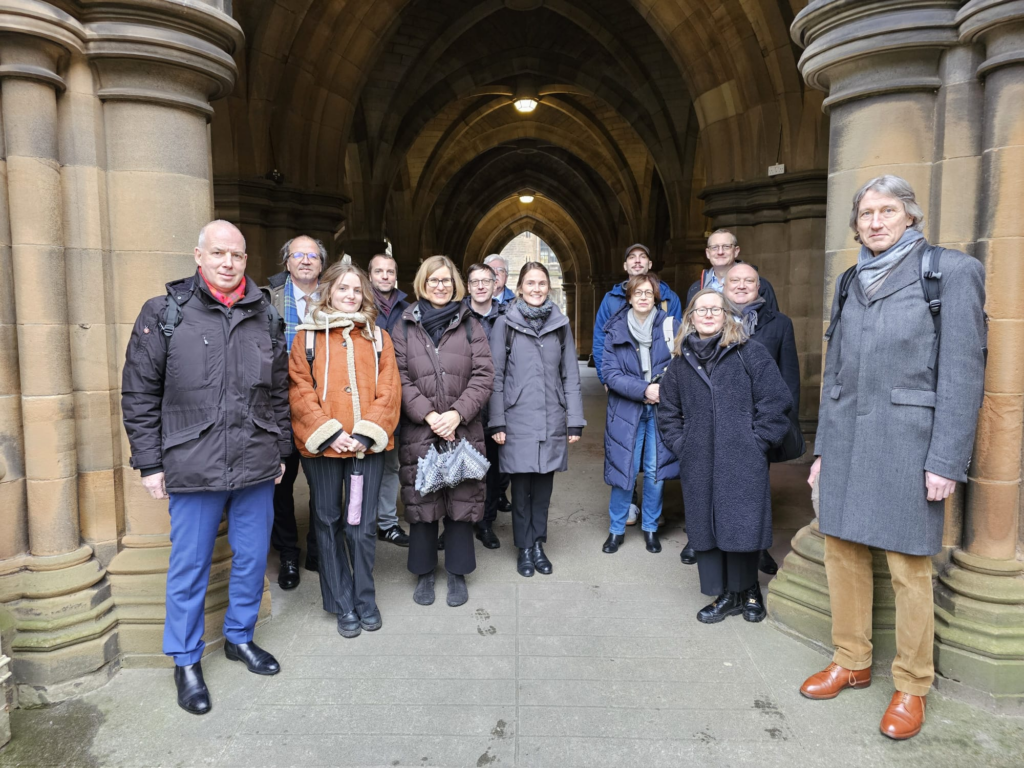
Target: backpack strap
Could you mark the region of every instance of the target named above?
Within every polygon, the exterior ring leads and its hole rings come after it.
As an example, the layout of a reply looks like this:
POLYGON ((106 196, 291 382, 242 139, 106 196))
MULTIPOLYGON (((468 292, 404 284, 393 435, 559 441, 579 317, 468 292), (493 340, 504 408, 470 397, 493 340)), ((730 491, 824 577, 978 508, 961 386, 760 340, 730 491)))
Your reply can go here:
POLYGON ((672 356, 674 337, 674 318, 669 314, 664 320, 662 328, 664 340, 669 350, 670 357, 672 356))
POLYGON ((315 378, 314 368, 315 350, 315 331, 303 330, 304 338, 305 354, 311 377, 314 391, 317 389, 317 382, 315 378))
POLYGON ((925 248, 921 258, 921 286, 932 317, 935 331, 935 340, 929 360, 928 368, 933 370, 937 362, 941 332, 941 282, 942 274, 940 270, 941 257, 945 249, 939 246, 930 245, 925 248))
POLYGON ((181 307, 191 299, 195 289, 194 281, 184 293, 166 296, 165 307, 159 327, 165 343, 165 349, 168 348, 175 329, 182 321, 183 317, 181 307))
POLYGON ((838 305, 836 313, 831 319, 830 324, 824 335, 825 341, 830 341, 840 319, 842 311, 848 297, 851 285, 856 275, 856 264, 847 270, 841 275, 838 286, 838 305))

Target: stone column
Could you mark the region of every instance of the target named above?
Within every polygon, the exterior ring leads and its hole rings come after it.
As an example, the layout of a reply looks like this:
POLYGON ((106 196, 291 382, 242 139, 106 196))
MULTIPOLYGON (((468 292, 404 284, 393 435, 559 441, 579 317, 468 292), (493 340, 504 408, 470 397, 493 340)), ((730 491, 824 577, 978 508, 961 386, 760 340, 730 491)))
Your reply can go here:
MULTIPOLYGON (((242 44, 241 30, 231 18, 210 5, 166 0, 155 7, 123 7, 115 20, 104 19, 86 23, 91 37, 87 53, 97 81, 96 96, 102 104, 112 278, 108 288, 116 325, 116 382, 120 382, 125 350, 134 321, 144 301, 165 294, 165 282, 191 275, 196 270, 192 253, 200 228, 214 216, 209 123, 213 111, 209 102, 230 92, 237 70, 230 54, 242 44)), ((169 521, 166 502, 152 501, 140 483, 138 472, 127 466, 130 451, 125 438, 121 452, 120 487, 124 502, 125 536, 107 571, 118 606, 120 642, 125 666, 171 664, 161 651, 166 572, 169 554, 169 521)), ((218 648, 223 615, 226 610, 230 552, 223 529, 216 543, 206 605, 207 649, 218 648)), ((263 616, 269 614, 269 593, 264 593, 263 616)))
MULTIPOLYGON (((982 190, 977 202, 981 222, 976 254, 985 262, 987 273, 987 310, 990 316, 989 349, 985 394, 967 491, 961 548, 953 551, 950 565, 940 575, 936 613, 936 663, 944 688, 950 687, 993 707, 1018 714, 1024 712, 1024 565, 1017 558, 1021 485, 1022 420, 1024 416, 1024 300, 1021 291, 1024 280, 1024 188, 1020 184, 1024 154, 1024 6, 1004 0, 972 0, 958 14, 962 42, 979 45, 985 51, 976 76, 984 79, 982 190)), ((978 113, 958 116, 957 122, 978 123, 978 113)))
MULTIPOLYGON (((827 325, 836 277, 855 262, 858 249, 848 224, 852 195, 867 179, 892 172, 909 180, 928 213, 941 172, 937 148, 942 146, 936 130, 940 94, 944 88, 942 64, 944 52, 958 44, 955 17, 961 3, 956 0, 904 4, 887 0, 868 0, 854 5, 844 0, 811 3, 797 16, 792 29, 794 40, 805 48, 799 67, 807 83, 829 93, 823 105, 830 115, 830 165, 828 173, 822 332, 827 325)), ((770 615, 782 625, 825 646, 831 646, 831 615, 823 559, 823 540, 815 522, 798 532, 778 577, 771 582, 768 599, 770 615)), ((894 598, 883 553, 875 552, 874 642, 876 663, 883 664, 894 655, 894 598)), ((974 199, 969 178, 961 180, 961 199, 974 199)), ((935 240, 930 228, 925 233, 935 240)))
MULTIPOLYGON (((35 35, 3 31, 21 26, 20 19, 0 15, 0 100, 6 149, 7 184, 20 383, 29 552, 0 578, 0 597, 15 619, 15 634, 11 645, 15 678, 22 687, 22 703, 44 703, 88 688, 90 682, 68 682, 88 675, 93 683, 106 681, 118 653, 111 594, 91 548, 80 542, 75 403, 72 391, 72 359, 69 339, 57 103, 66 86, 60 72, 77 40, 50 19, 36 18, 35 35)), ((39 6, 29 6, 26 16, 42 15, 39 6)))

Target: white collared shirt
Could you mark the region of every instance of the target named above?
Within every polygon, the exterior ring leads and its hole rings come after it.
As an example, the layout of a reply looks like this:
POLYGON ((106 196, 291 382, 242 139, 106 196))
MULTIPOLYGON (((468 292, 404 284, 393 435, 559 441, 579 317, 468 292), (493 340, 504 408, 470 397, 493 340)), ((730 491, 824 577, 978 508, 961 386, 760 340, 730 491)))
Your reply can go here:
POLYGON ((312 304, 318 297, 317 291, 307 295, 302 290, 293 280, 291 284, 297 312, 299 317, 300 323, 304 321, 312 308, 312 304))

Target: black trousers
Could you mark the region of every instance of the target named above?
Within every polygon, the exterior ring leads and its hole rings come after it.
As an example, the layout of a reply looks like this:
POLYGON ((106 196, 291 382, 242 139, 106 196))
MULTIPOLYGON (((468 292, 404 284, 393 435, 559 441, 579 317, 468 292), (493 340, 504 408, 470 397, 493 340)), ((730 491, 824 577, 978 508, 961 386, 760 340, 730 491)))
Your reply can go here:
POLYGON ((742 592, 754 585, 758 579, 758 565, 760 552, 726 552, 716 548, 709 550, 696 552, 701 591, 705 595, 718 597, 726 592, 742 592))
POLYGON ((485 437, 486 456, 491 465, 486 477, 486 489, 485 512, 482 523, 493 523, 497 517, 499 500, 503 497, 510 483, 510 476, 506 473, 499 472, 499 445, 489 437, 485 437))
POLYGON ((359 525, 348 525, 347 511, 352 471, 358 460, 353 458, 328 458, 320 457, 303 459, 303 466, 308 478, 315 503, 314 527, 320 551, 319 574, 324 611, 340 615, 354 610, 361 618, 377 613, 373 572, 376 543, 376 510, 384 467, 384 453, 369 454, 362 460, 363 480, 361 516, 359 525))
MULTIPOLYGON (((296 448, 285 460, 285 470, 281 483, 275 486, 273 499, 274 517, 271 535, 271 543, 274 549, 280 553, 282 560, 298 560, 300 553, 294 503, 293 491, 299 468, 301 455, 296 448)), ((318 548, 313 523, 315 515, 313 496, 310 492, 309 515, 310 525, 307 536, 307 557, 311 557, 315 560, 318 556, 318 548)))
POLYGON ((512 517, 514 541, 516 547, 522 549, 531 547, 537 542, 546 542, 549 507, 553 488, 554 472, 542 474, 538 473, 516 473, 511 475, 512 501, 512 517))
MULTIPOLYGON (((459 575, 467 575, 476 569, 474 532, 472 523, 452 520, 444 517, 445 555, 445 568, 447 572, 459 575)), ((439 521, 414 523, 410 524, 410 542, 408 560, 408 569, 412 574, 421 575, 433 572, 436 568, 438 561, 438 551, 437 546, 439 521)))

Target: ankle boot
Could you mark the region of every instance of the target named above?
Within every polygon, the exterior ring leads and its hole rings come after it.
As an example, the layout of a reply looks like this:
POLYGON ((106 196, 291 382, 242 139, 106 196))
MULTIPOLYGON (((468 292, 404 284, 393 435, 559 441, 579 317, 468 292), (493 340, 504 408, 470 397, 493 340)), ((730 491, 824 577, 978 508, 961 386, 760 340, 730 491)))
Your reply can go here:
POLYGON ((743 616, 746 621, 751 622, 761 622, 766 616, 766 610, 759 584, 756 581, 753 586, 747 589, 743 594, 743 616))
POLYGON ((700 610, 697 615, 698 621, 708 624, 717 623, 722 621, 729 616, 736 615, 743 612, 743 604, 740 598, 740 594, 735 592, 726 592, 709 605, 700 610))
POLYGON ((204 680, 200 661, 190 665, 174 667, 174 678, 177 690, 177 700, 180 707, 191 714, 201 715, 207 713, 211 708, 210 695, 204 680))
POLYGON ((535 565, 533 559, 533 551, 529 548, 524 548, 519 550, 517 562, 517 570, 520 575, 526 577, 532 577, 535 572, 535 565))
POLYGON ((537 572, 546 575, 551 574, 553 569, 552 564, 546 555, 542 546, 542 542, 536 541, 532 549, 533 561, 537 572))

